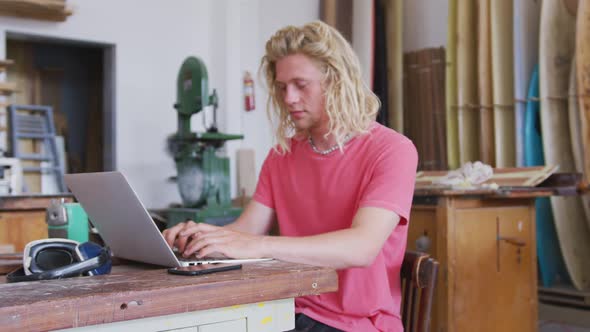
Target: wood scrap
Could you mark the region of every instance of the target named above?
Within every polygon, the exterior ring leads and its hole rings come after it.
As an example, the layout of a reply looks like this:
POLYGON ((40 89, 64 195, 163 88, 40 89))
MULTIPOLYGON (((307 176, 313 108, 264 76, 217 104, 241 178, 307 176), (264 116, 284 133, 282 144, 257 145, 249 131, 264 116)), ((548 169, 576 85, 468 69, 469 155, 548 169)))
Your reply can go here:
MULTIPOLYGON (((533 167, 513 168, 497 168, 493 170, 493 176, 488 180, 483 183, 487 184, 496 183, 500 188, 505 187, 534 187, 540 184, 549 177, 549 176, 557 171, 557 167, 553 166, 537 166, 533 167)), ((441 187, 435 183, 435 182, 443 178, 448 173, 445 171, 422 171, 417 173, 416 180, 416 189, 420 188, 423 189, 441 187)))
POLYGON ((0 0, 0 15, 34 19, 61 22, 65 21, 72 13, 71 9, 67 8, 65 0, 0 0))
POLYGON ((7 67, 13 65, 14 63, 14 61, 9 59, 4 59, 6 60, 0 60, 0 72, 1 72, 5 71, 7 67))
POLYGON ((431 48, 404 53, 404 132, 414 143, 420 156, 418 170, 442 170, 447 169, 446 142, 446 127, 445 123, 446 115, 444 90, 445 86, 445 50, 441 48, 431 48))
POLYGON ((0 95, 8 96, 16 92, 18 92, 18 90, 15 83, 7 82, 0 82, 0 95))

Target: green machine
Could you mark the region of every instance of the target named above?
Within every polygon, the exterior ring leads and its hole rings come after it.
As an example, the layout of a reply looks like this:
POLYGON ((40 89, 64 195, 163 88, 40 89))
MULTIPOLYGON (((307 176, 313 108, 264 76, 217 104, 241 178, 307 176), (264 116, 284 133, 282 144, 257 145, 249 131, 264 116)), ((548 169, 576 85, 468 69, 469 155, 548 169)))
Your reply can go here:
POLYGON ((242 139, 244 135, 235 135, 220 133, 217 128, 217 114, 218 98, 214 89, 210 94, 208 86, 208 74, 204 63, 196 57, 188 57, 183 63, 178 74, 177 83, 177 102, 173 105, 177 112, 178 122, 178 131, 167 139, 168 151, 174 159, 177 172, 176 178, 182 200, 182 207, 166 209, 166 213, 169 227, 188 220, 203 222, 220 226, 230 223, 238 217, 242 210, 231 206, 230 179, 230 169, 229 158, 223 155, 223 149, 225 142, 231 140, 242 139), (205 113, 203 113, 203 122, 207 132, 191 132, 191 116, 205 110, 209 106, 213 106, 213 119, 211 125, 207 125, 205 113))

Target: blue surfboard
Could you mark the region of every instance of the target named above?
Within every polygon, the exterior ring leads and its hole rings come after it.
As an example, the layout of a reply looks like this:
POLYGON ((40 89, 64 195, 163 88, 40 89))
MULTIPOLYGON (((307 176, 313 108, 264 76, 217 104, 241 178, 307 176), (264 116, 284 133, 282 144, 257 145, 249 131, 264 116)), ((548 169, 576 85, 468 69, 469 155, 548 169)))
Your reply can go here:
MULTIPOLYGON (((535 203, 536 211, 536 231, 537 253, 542 287, 550 287, 556 283, 571 283, 568 273, 566 269, 556 233, 551 205, 549 198, 544 197, 542 198, 537 198, 535 203)), ((539 85, 539 71, 537 65, 534 70, 529 85, 524 124, 524 160, 525 166, 538 166, 545 165, 542 142, 540 118, 539 85)))

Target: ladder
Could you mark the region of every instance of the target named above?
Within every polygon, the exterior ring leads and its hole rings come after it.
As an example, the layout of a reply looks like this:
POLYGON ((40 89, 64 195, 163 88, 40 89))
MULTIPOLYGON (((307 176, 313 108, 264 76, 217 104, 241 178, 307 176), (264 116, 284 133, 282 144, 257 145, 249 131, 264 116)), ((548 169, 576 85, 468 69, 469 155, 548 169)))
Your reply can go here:
POLYGON ((64 172, 58 155, 54 122, 53 121, 53 112, 51 106, 25 105, 9 105, 8 108, 10 147, 12 156, 23 161, 30 161, 49 162, 50 166, 45 167, 39 166, 23 166, 21 170, 25 173, 37 172, 41 174, 49 172, 54 172, 58 188, 62 192, 68 192, 62 176, 64 172), (42 153, 24 153, 20 151, 19 142, 25 139, 43 143, 42 153))

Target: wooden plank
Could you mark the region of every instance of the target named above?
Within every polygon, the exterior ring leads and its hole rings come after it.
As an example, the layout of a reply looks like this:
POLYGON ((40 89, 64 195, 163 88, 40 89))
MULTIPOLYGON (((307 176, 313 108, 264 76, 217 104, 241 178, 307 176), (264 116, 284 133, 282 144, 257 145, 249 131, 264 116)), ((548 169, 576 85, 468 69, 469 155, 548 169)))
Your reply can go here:
POLYGON ((552 196, 557 193, 551 188, 542 188, 544 189, 532 190, 488 190, 484 189, 480 190, 475 189, 471 190, 431 189, 416 189, 414 192, 414 197, 435 196, 467 196, 474 197, 479 196, 493 198, 523 198, 546 197, 552 196))
POLYGON ((256 188, 256 179, 255 156, 255 149, 248 149, 242 148, 237 150, 237 171, 238 193, 239 197, 252 197, 256 188))
POLYGON ((457 33, 458 25, 457 21, 458 11, 458 0, 448 0, 448 7, 447 32, 447 55, 446 60, 447 65, 445 69, 445 100, 446 112, 447 152, 448 168, 453 169, 460 166, 459 157, 459 150, 457 94, 457 33))
POLYGON ((515 133, 514 97, 513 32, 513 1, 505 0, 495 0, 490 2, 491 46, 492 74, 493 80, 492 85, 492 89, 494 108, 494 131, 495 159, 497 167, 511 167, 516 166, 515 133))
POLYGON ((433 113, 435 129, 435 141, 433 145, 436 151, 438 164, 435 169, 440 170, 444 170, 448 169, 447 154, 447 147, 446 143, 447 137, 446 127, 445 90, 445 76, 446 58, 445 49, 441 47, 435 53, 435 58, 433 59, 434 89, 433 93, 435 102, 433 113))
POLYGON ((590 304, 584 301, 584 299, 579 299, 568 297, 544 294, 539 294, 539 300, 545 303, 555 304, 559 304, 569 306, 573 306, 581 308, 585 308, 590 309, 590 304))
POLYGON ((340 32, 347 41, 352 42, 352 32, 353 12, 352 10, 353 4, 351 0, 320 0, 320 16, 321 20, 335 28, 340 32))
POLYGON ((59 195, 30 195, 8 196, 0 196, 0 211, 12 211, 19 210, 17 211, 45 210, 50 204, 52 200, 64 199, 65 202, 73 202, 73 195, 69 194, 63 194, 59 195))
POLYGON ((404 110, 403 71, 403 0, 385 0, 386 35, 387 66, 388 88, 388 115, 390 127, 401 133, 405 133, 404 122, 404 110))
MULTIPOLYGON (((30 105, 37 104, 38 87, 36 80, 38 73, 35 67, 33 57, 33 49, 32 45, 24 41, 12 41, 7 44, 6 51, 7 57, 19 60, 7 72, 7 80, 11 82, 15 82, 22 91, 14 95, 12 103, 22 105, 30 105)), ((41 192, 41 175, 37 173, 24 172, 23 179, 28 192, 37 193, 41 192)), ((21 139, 19 145, 22 153, 29 153, 40 152, 40 146, 30 139, 21 139)), ((28 161, 23 163, 22 167, 31 166, 36 167, 40 166, 40 162, 34 162, 28 161)))
POLYGON ((549 288, 545 287, 540 287, 538 291, 539 296, 539 300, 544 302, 578 306, 579 307, 590 308, 590 291, 580 291, 573 288, 559 287, 553 287, 549 288))
POLYGON ((419 89, 421 104, 420 116, 422 121, 418 123, 421 127, 419 132, 422 137, 423 144, 421 157, 419 161, 421 165, 420 169, 427 170, 435 170, 437 162, 436 157, 435 144, 433 144, 434 138, 434 125, 432 91, 433 91, 432 72, 431 59, 432 61, 432 49, 427 49, 416 52, 418 66, 417 70, 419 79, 419 89))
POLYGON ((510 207, 520 207, 518 208, 526 207, 534 203, 534 199, 530 198, 517 199, 509 198, 489 199, 486 197, 482 198, 478 197, 475 198, 471 197, 452 197, 451 199, 453 203, 453 209, 479 209, 490 208, 502 211, 503 208, 510 207))
POLYGON ((478 104, 477 92, 476 69, 476 31, 475 27, 476 13, 475 1, 471 0, 458 0, 457 41, 457 89, 458 119, 459 147, 459 158, 461 164, 479 159, 479 115, 477 110, 472 106, 478 104))
MULTIPOLYGON (((557 167, 551 166, 534 166, 536 167, 514 168, 499 168, 493 169, 493 174, 491 178, 483 183, 486 184, 496 183, 501 187, 534 187, 536 186, 545 180, 552 174, 556 172, 557 167)), ((441 179, 449 173, 446 171, 424 171, 418 173, 416 177, 416 188, 433 188, 440 187, 442 186, 435 183, 435 182, 441 179)))
POLYGON ((6 60, 0 60, 0 72, 2 72, 6 70, 7 68, 8 67, 14 64, 14 61, 9 59, 4 59, 6 60))
POLYGON ((0 82, 0 95, 7 96, 8 96, 16 92, 18 92, 18 90, 15 83, 9 82, 0 82))
POLYGON ((0 15, 7 16, 11 16, 23 18, 29 18, 42 20, 64 22, 68 16, 72 14, 71 10, 67 8, 64 0, 0 0, 0 15))
POLYGON ((223 307, 235 305, 337 291, 338 279, 336 272, 332 269, 275 261, 243 264, 243 269, 190 278, 168 274, 165 268, 138 272, 114 272, 109 275, 94 277, 83 277, 49 281, 11 284, 0 284, 0 326, 9 330, 48 330, 88 326, 99 324, 223 307))
POLYGON ((492 66, 491 29, 490 0, 478 0, 478 18, 477 23, 478 35, 477 48, 478 46, 477 65, 478 94, 480 118, 479 116, 480 160, 495 167, 494 127, 493 98, 492 85, 493 87, 492 66))

